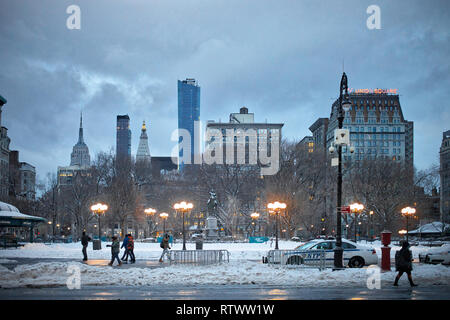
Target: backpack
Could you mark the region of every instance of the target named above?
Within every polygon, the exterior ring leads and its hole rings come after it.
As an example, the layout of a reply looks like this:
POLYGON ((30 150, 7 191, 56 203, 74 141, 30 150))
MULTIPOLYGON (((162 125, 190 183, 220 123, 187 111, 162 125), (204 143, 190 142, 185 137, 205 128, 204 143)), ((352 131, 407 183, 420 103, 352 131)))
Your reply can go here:
POLYGON ((163 238, 160 243, 160 247, 164 249, 163 238))
POLYGON ((129 237, 127 245, 127 249, 134 249, 134 242, 133 237, 129 237))

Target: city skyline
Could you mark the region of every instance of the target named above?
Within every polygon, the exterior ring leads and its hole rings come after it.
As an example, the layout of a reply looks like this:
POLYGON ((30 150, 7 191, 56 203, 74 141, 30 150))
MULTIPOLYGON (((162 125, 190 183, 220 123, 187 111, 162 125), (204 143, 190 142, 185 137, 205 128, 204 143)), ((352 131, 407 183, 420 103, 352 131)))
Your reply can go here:
MULTIPOLYGON (((115 146, 115 117, 119 114, 129 114, 132 136, 138 137, 143 119, 151 124, 148 134, 152 156, 168 156, 177 142, 170 140, 170 135, 177 127, 177 80, 196 78, 202 87, 200 119, 205 123, 210 119, 226 121, 229 114, 245 105, 257 114, 257 121, 264 122, 267 117, 271 121, 284 123, 283 136, 291 140, 310 135, 309 126, 320 117, 329 117, 332 103, 338 97, 339 81, 344 61, 350 89, 398 89, 405 118, 414 122, 414 163, 420 170, 438 163, 442 132, 447 130, 450 117, 446 104, 449 99, 449 24, 442 9, 449 6, 443 0, 430 7, 417 1, 405 5, 380 1, 382 30, 369 30, 366 26, 366 9, 370 2, 350 2, 344 11, 341 2, 304 3, 279 5, 266 2, 263 9, 248 3, 234 3, 235 11, 224 2, 205 3, 203 12, 198 12, 182 4, 143 4, 128 8, 131 14, 120 16, 125 5, 100 2, 94 6, 81 2, 82 18, 81 30, 68 30, 65 26, 67 4, 50 2, 23 7, 10 0, 1 5, 8 8, 8 16, 1 15, 0 38, 8 48, 0 56, 5 63, 0 79, 1 94, 9 101, 3 108, 3 122, 11 139, 11 149, 20 150, 22 158, 36 166, 38 179, 44 179, 47 172, 56 172, 57 166, 67 165, 77 132, 79 111, 83 112, 84 138, 93 160, 97 152, 106 151, 115 146), (192 30, 180 35, 182 24, 193 18, 197 21, 192 30), (321 14, 326 4, 341 18, 321 14), (244 18, 255 10, 260 15, 249 21, 244 18), (284 17, 282 25, 270 17, 284 17), (121 21, 132 29, 121 30, 121 21)), ((136 155, 137 139, 131 145, 131 154, 136 155)))

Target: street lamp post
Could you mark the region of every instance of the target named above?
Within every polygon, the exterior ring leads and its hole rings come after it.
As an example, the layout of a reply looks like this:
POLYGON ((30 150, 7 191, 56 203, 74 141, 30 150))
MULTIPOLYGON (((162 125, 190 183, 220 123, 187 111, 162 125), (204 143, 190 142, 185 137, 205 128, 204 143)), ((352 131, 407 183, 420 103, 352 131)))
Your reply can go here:
POLYGON ((182 227, 183 241, 183 250, 186 250, 186 246, 185 227, 185 213, 193 209, 193 205, 192 203, 188 203, 184 201, 183 201, 174 205, 174 208, 177 212, 179 209, 182 213, 183 223, 182 227))
MULTIPOLYGON (((334 250, 334 265, 335 269, 343 269, 343 259, 342 236, 341 211, 342 199, 342 145, 338 145, 338 164, 337 187, 337 217, 336 240, 336 246, 334 250)), ((340 92, 338 110, 338 129, 342 129, 343 125, 344 115, 344 110, 347 111, 350 109, 351 105, 348 94, 348 88, 347 77, 344 71, 341 79, 340 86, 340 92)))
POLYGON ((105 213, 108 209, 108 207, 106 204, 98 203, 96 204, 91 206, 91 211, 96 214, 97 214, 98 218, 98 227, 99 227, 98 231, 99 239, 101 239, 101 233, 100 220, 100 216, 105 213))
POLYGON ((147 220, 149 228, 149 237, 151 237, 151 231, 153 224, 153 217, 154 215, 157 211, 155 209, 151 208, 148 208, 143 211, 145 212, 147 216, 147 220))
POLYGON ((405 234, 407 234, 407 230, 401 229, 403 230, 399 230, 398 233, 402 236, 403 236, 404 238, 405 234))
POLYGON ((255 221, 257 221, 260 215, 259 213, 255 212, 250 215, 252 219, 252 223, 254 227, 253 228, 253 236, 255 236, 255 231, 256 225, 255 221))
POLYGON ((269 203, 267 206, 269 210, 274 211, 276 215, 275 219, 276 229, 276 237, 275 250, 277 250, 279 249, 278 242, 278 217, 281 210, 286 208, 286 204, 285 203, 281 203, 277 201, 273 203, 269 203))
POLYGON ((402 215, 406 217, 406 241, 408 241, 409 225, 409 217, 414 215, 416 212, 416 208, 406 207, 401 210, 402 215))
POLYGON ((168 213, 162 212, 164 213, 162 213, 158 216, 161 216, 159 217, 163 219, 163 234, 165 234, 166 230, 166 222, 165 224, 167 217, 168 219, 168 213))
POLYGON ((368 229, 369 227, 368 235, 368 239, 369 237, 372 242, 373 238, 373 217, 374 211, 370 211, 369 214, 369 220, 368 225, 369 223, 368 229))
POLYGON ((350 209, 352 213, 353 212, 355 217, 354 224, 354 241, 357 242, 357 215, 363 211, 364 207, 364 205, 358 203, 354 203, 350 205, 350 209))

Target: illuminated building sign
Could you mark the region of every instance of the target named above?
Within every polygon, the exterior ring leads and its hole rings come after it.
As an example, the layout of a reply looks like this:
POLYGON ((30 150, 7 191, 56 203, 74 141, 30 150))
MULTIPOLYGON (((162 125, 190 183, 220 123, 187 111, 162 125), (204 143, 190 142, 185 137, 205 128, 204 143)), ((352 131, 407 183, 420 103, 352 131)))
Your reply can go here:
POLYGON ((359 89, 349 88, 348 92, 350 93, 363 94, 373 93, 374 94, 398 94, 398 89, 359 89))

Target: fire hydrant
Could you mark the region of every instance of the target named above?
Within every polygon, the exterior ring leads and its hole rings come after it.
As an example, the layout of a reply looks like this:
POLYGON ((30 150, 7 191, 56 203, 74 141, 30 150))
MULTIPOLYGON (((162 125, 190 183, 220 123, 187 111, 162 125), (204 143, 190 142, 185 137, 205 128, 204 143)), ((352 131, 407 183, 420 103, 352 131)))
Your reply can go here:
POLYGON ((391 247, 390 249, 389 245, 391 242, 391 232, 387 230, 385 230, 381 232, 381 239, 383 246, 384 247, 381 247, 382 254, 381 263, 381 267, 382 271, 391 271, 391 260, 390 255, 391 247))

